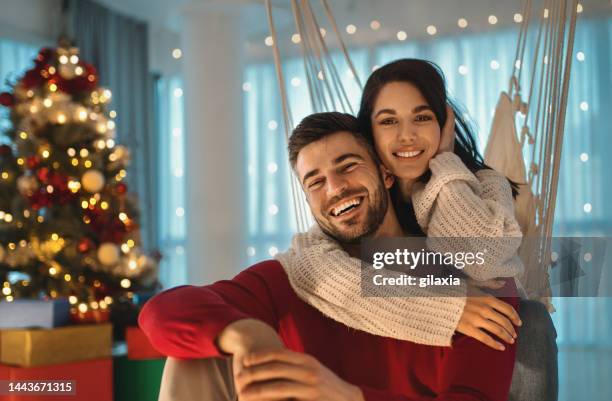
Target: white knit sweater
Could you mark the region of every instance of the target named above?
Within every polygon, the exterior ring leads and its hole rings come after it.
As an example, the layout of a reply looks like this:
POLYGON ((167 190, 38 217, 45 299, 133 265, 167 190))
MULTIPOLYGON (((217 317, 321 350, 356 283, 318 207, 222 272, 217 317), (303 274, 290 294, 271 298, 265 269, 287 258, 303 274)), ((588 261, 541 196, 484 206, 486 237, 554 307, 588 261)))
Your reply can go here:
MULTIPOLYGON (((384 297, 362 297, 361 260, 349 256, 336 240, 324 234, 316 224, 308 232, 297 234, 293 239, 291 249, 276 256, 287 273, 292 287, 300 298, 329 317, 352 328, 387 337, 435 346, 449 346, 465 304, 466 285, 430 288, 383 286, 384 297)), ((445 152, 430 160, 431 178, 427 184, 416 185, 412 195, 417 221, 428 236, 428 246, 434 250, 449 251, 455 246, 463 252, 487 249, 486 266, 465 267, 464 272, 476 280, 484 280, 497 277, 513 277, 522 272, 523 266, 516 253, 521 241, 521 231, 514 217, 511 189, 505 177, 492 170, 480 170, 474 176, 454 153, 445 152), (436 242, 434 237, 462 237, 455 245, 447 240, 436 242), (470 237, 468 244, 472 249, 466 249, 466 237, 470 237)), ((386 277, 401 273, 386 271, 386 277)))

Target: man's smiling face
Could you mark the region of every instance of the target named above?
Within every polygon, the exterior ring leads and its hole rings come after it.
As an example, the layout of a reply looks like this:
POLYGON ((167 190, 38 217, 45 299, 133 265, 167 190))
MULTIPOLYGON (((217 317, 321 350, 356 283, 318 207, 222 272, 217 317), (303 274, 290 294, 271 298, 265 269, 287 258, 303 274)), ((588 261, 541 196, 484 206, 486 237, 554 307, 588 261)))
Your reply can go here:
POLYGON ((359 241, 362 237, 372 235, 382 223, 386 214, 389 202, 387 188, 393 183, 392 179, 384 181, 380 169, 368 152, 365 146, 352 133, 341 131, 329 135, 302 148, 297 157, 295 169, 314 217, 324 232, 332 236, 341 242, 352 243, 359 241))

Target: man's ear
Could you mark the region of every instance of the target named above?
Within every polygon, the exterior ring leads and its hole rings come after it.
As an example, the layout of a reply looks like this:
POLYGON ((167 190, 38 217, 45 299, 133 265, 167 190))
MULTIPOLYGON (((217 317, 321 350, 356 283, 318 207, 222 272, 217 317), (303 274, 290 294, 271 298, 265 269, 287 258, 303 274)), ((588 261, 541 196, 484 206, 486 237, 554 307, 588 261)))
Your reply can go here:
POLYGON ((379 166, 383 179, 386 188, 388 189, 392 187, 395 181, 395 177, 387 167, 382 163, 380 163, 379 166))

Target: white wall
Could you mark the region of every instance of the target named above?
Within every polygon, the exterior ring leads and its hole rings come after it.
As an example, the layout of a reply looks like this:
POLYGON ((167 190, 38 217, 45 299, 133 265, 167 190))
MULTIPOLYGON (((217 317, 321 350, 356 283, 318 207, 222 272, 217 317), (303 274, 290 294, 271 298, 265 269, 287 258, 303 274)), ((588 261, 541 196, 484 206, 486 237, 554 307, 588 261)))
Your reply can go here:
POLYGON ((156 24, 149 24, 149 62, 151 71, 166 76, 181 75, 181 66, 182 60, 177 60, 172 57, 172 50, 176 48, 180 48, 181 39, 179 34, 171 31, 164 26, 156 24))
POLYGON ((37 45, 46 45, 54 43, 60 30, 60 12, 61 0, 0 0, 0 37, 13 39, 31 43, 37 45))

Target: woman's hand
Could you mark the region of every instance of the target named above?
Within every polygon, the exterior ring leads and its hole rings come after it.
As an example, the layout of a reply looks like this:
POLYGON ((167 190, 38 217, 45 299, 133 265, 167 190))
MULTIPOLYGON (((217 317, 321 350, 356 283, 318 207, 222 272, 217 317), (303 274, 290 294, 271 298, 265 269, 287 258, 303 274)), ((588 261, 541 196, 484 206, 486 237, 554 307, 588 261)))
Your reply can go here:
POLYGON ((454 152, 455 132, 455 116, 453 110, 451 106, 447 104, 446 106, 447 112, 447 118, 445 124, 442 128, 439 147, 436 154, 440 154, 444 152, 454 152))
POLYGON ((477 340, 494 349, 502 351, 505 349, 504 345, 494 339, 490 334, 492 334, 510 344, 514 343, 517 335, 513 325, 520 326, 522 323, 515 309, 510 305, 489 294, 487 294, 474 286, 469 286, 466 302, 463 313, 459 321, 456 331, 477 340))

